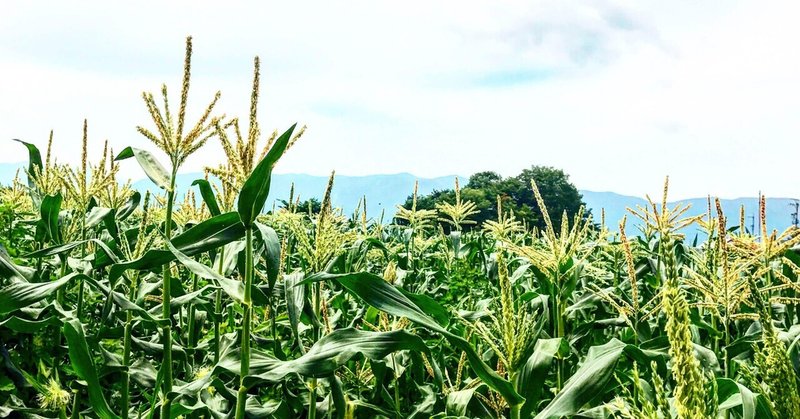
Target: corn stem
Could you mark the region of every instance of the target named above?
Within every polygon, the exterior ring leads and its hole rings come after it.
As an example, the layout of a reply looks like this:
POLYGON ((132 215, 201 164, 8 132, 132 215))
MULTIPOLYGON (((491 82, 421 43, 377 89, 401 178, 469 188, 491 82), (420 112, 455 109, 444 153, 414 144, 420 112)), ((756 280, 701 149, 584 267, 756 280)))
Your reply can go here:
MULTIPOLYGON (((170 401, 167 396, 172 390, 173 375, 172 368, 172 337, 171 295, 170 291, 171 287, 171 275, 170 264, 168 263, 162 267, 163 280, 162 287, 162 315, 164 318, 165 324, 162 329, 163 339, 163 360, 162 364, 163 378, 163 383, 162 387, 163 399, 161 409, 161 417, 166 418, 170 417, 170 401)), ((171 179, 171 186, 168 192, 165 226, 165 235, 167 240, 171 240, 172 228, 172 217, 174 201, 174 193, 177 170, 177 165, 173 165, 173 169, 171 179)))
POLYGON ((246 231, 245 266, 243 309, 243 318, 241 334, 240 357, 240 385, 237 396, 236 410, 235 419, 244 419, 247 394, 247 389, 244 384, 245 378, 249 372, 250 356, 250 334, 252 318, 252 299, 251 295, 254 272, 253 249, 253 239, 252 228, 248 227, 246 231))

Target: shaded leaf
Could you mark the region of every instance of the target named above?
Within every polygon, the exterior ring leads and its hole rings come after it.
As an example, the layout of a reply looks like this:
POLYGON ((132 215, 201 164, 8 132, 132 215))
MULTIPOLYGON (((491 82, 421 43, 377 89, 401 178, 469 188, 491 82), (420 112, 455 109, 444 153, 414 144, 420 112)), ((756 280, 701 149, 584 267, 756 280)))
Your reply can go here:
POLYGON ((70 361, 76 375, 82 380, 86 382, 89 395, 89 401, 93 411, 103 418, 118 418, 118 416, 112 412, 102 392, 104 388, 100 383, 97 375, 97 371, 86 340, 83 327, 79 320, 75 319, 70 319, 64 323, 62 330, 67 341, 70 361))

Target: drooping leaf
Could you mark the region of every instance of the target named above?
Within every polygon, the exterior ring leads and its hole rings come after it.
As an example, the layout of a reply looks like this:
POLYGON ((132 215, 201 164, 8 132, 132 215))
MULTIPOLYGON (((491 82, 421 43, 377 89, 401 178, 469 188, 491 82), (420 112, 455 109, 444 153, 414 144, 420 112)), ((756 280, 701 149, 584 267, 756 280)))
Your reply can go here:
POLYGON ((33 276, 35 270, 29 267, 16 265, 3 245, 0 245, 0 278, 8 279, 25 282, 30 281, 33 276))
POLYGON ((376 275, 365 272, 337 275, 325 273, 316 274, 308 278, 306 282, 326 280, 336 281, 350 292, 356 295, 372 306, 395 316, 404 317, 417 324, 443 335, 452 345, 465 352, 471 368, 488 386, 502 395, 510 405, 520 404, 525 400, 514 389, 513 385, 499 375, 483 361, 481 357, 469 343, 461 337, 449 332, 428 313, 440 313, 444 309, 432 299, 417 298, 413 301, 402 292, 376 275), (421 307, 416 303, 425 303, 421 307))
POLYGON ((239 256, 246 246, 245 240, 237 240, 223 246, 221 251, 218 251, 213 265, 213 269, 218 272, 221 272, 223 276, 228 276, 236 269, 239 256))
POLYGON ((0 314, 9 313, 21 308, 29 306, 51 295, 60 288, 64 286, 74 278, 80 278, 86 276, 79 273, 72 273, 57 280, 49 282, 39 283, 20 282, 8 285, 0 289, 0 314))
MULTIPOLYGON (((229 212, 206 220, 170 240, 174 247, 187 256, 192 256, 215 249, 233 241, 241 239, 244 235, 244 228, 240 221, 237 213, 229 212)), ((129 269, 138 270, 146 270, 155 269, 175 259, 174 253, 164 249, 151 249, 138 259, 112 265, 110 272, 110 280, 113 284, 122 273, 129 269)))
POLYGON ((60 319, 54 316, 49 316, 39 320, 32 320, 21 318, 13 315, 0 322, 0 326, 20 333, 36 333, 49 326, 60 325, 61 323, 60 319))
POLYGON ((448 393, 446 399, 446 411, 448 415, 452 415, 458 417, 463 417, 467 415, 467 410, 474 394, 478 387, 474 387, 466 389, 455 391, 448 393))
POLYGON ((115 157, 115 161, 119 161, 134 157, 149 178, 160 188, 167 191, 171 191, 171 177, 169 173, 159 161, 148 151, 131 147, 127 147, 115 157))
POLYGON ((126 311, 130 311, 136 314, 142 319, 161 325, 165 324, 167 321, 160 317, 155 317, 146 310, 128 299, 126 296, 121 293, 116 291, 112 291, 107 287, 98 281, 91 277, 86 276, 82 279, 88 284, 106 296, 106 298, 110 297, 115 306, 117 306, 119 310, 126 311))
POLYGON ((281 244, 280 239, 274 229, 256 221, 255 224, 260 235, 264 246, 264 258, 267 268, 267 276, 269 284, 269 288, 272 289, 277 279, 279 272, 281 249, 281 244))
MULTIPOLYGON (((245 378, 245 386, 250 387, 260 382, 277 382, 289 374, 298 374, 304 377, 323 377, 330 376, 342 365, 354 357, 360 354, 370 359, 382 359, 389 354, 401 350, 411 350, 424 352, 428 350, 421 338, 403 330, 384 332, 376 332, 362 331, 351 328, 336 330, 322 338, 316 343, 302 356, 293 360, 281 361, 266 354, 262 354, 252 358, 250 375, 245 378)), ((230 364, 227 368, 238 373, 238 357, 230 356, 221 361, 221 365, 230 364)))
MULTIPOLYGON (((184 254, 171 244, 167 243, 169 249, 179 262, 192 272, 202 278, 215 281, 220 288, 233 299, 241 303, 244 303, 244 285, 242 281, 226 278, 202 263, 196 261, 184 254)), ((259 306, 268 305, 267 297, 257 287, 253 287, 252 292, 252 301, 254 305, 259 306)))
POLYGON ((27 258, 31 259, 36 258, 41 258, 64 254, 64 253, 68 253, 72 250, 79 247, 86 243, 90 240, 79 240, 64 244, 56 245, 45 248, 29 253, 22 255, 23 258, 27 258))
MULTIPOLYGON (((132 336, 132 344, 141 350, 146 354, 152 356, 162 356, 164 352, 164 347, 162 343, 158 343, 142 339, 132 336)), ((174 360, 181 361, 186 360, 187 358, 186 350, 176 342, 173 342, 171 349, 172 356, 174 360)))
POLYGON ((742 419, 766 418, 773 418, 772 411, 767 402, 762 395, 753 392, 745 386, 728 378, 718 377, 716 379, 720 413, 730 409, 735 409, 741 415, 742 419))
POLYGON ((29 157, 29 162, 27 170, 28 174, 28 186, 32 188, 34 185, 32 177, 38 172, 40 173, 43 169, 41 154, 39 150, 34 144, 28 143, 18 139, 14 139, 13 141, 16 141, 24 145, 28 149, 29 157))
POLYGON ((101 207, 99 206, 95 206, 90 209, 86 215, 85 224, 85 228, 92 229, 103 223, 105 228, 115 241, 119 241, 119 236, 118 227, 116 223, 116 210, 112 208, 101 207))
POLYGON ((86 215, 85 226, 88 230, 95 227, 102 223, 104 218, 108 217, 112 210, 113 209, 109 208, 96 206, 90 209, 86 215))
POLYGON ((214 193, 213 189, 208 181, 204 179, 197 179, 192 182, 192 186, 198 186, 201 196, 207 207, 209 211, 212 216, 218 216, 221 212, 214 193))
POLYGON ((125 203, 116 210, 116 216, 119 221, 123 221, 129 217, 138 207, 141 200, 141 195, 138 191, 134 191, 125 203))

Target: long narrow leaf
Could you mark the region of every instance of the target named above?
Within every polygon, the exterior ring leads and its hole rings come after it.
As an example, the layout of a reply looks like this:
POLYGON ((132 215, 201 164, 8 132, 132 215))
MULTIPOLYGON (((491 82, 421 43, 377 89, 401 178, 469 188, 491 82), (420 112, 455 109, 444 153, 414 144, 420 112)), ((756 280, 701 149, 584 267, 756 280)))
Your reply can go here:
POLYGON ((11 284, 1 289, 0 290, 0 314, 9 313, 21 308, 29 306, 51 295, 68 283, 74 278, 85 277, 85 275, 78 273, 72 273, 57 280, 49 282, 39 283, 32 283, 24 282, 11 284))
POLYGON ((198 186, 202 198, 206 205, 209 211, 212 216, 218 216, 221 212, 213 190, 208 180, 202 179, 197 179, 192 182, 192 186, 198 186))
MULTIPOLYGON (((179 262, 192 272, 202 278, 215 281, 220 288, 224 291, 232 298, 240 303, 244 303, 244 286, 242 282, 226 278, 207 266, 190 258, 171 244, 167 243, 169 249, 179 262)), ((268 303, 267 297, 255 286, 252 291, 253 304, 257 306, 262 306, 268 303)))
POLYGON ((93 411, 102 418, 107 419, 115 419, 119 417, 112 412, 102 392, 104 388, 99 381, 96 368, 85 337, 83 326, 77 319, 72 319, 65 322, 62 329, 68 345, 70 362, 76 375, 82 380, 86 382, 89 395, 89 400, 93 411))
POLYGON ((237 208, 243 224, 249 227, 255 220, 262 210, 269 194, 272 170, 275 164, 285 151, 296 125, 294 124, 276 140, 272 147, 267 154, 255 168, 243 185, 238 199, 237 208))
POLYGON ((402 292, 376 275, 365 272, 337 275, 322 273, 309 277, 306 281, 330 280, 338 282, 349 291, 374 307, 393 315, 407 318, 411 321, 443 335, 452 345, 465 352, 472 369, 487 385, 499 393, 512 405, 520 404, 525 400, 514 389, 513 385, 499 375, 483 361, 481 357, 469 343, 461 337, 451 333, 444 328, 432 317, 427 312, 438 313, 443 310, 440 305, 431 299, 416 298, 417 302, 425 302, 425 306, 419 306, 402 292))
MULTIPOLYGON (((291 374, 298 374, 305 377, 325 377, 331 375, 342 365, 354 357, 360 354, 370 359, 382 359, 391 353, 401 350, 411 350, 423 352, 429 351, 420 337, 405 331, 377 332, 362 331, 351 328, 346 328, 332 332, 321 339, 309 349, 307 353, 296 359, 287 361, 280 361, 265 355, 261 359, 257 358, 252 361, 250 375, 245 380, 245 386, 250 387, 261 382, 276 382, 291 374)), ((232 363, 231 367, 235 372, 238 367, 238 360, 230 358, 232 363)))
POLYGON ((33 187, 34 185, 32 177, 37 173, 37 168, 40 173, 43 168, 42 160, 40 151, 35 145, 18 139, 14 139, 13 141, 16 141, 22 144, 27 148, 29 155, 29 163, 27 168, 28 176, 28 186, 33 187))
MULTIPOLYGON (((171 244, 182 253, 188 256, 192 256, 212 250, 244 237, 244 229, 236 212, 229 212, 204 221, 172 239, 171 244)), ((113 284, 126 270, 144 270, 155 269, 174 260, 176 256, 168 250, 158 249, 148 250, 141 258, 113 265, 110 271, 110 280, 113 284)))
POLYGON ((625 350, 626 344, 616 339, 612 339, 605 344, 591 347, 582 365, 567 381, 562 389, 548 405, 535 417, 536 419, 555 418, 574 415, 586 404, 598 396, 613 376, 615 367, 620 357, 625 350))

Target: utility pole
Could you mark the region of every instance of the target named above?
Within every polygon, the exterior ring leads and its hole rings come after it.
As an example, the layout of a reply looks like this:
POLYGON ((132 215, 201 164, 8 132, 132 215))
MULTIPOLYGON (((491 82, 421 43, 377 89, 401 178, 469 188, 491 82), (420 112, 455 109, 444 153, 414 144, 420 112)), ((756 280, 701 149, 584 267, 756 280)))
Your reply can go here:
POLYGON ((749 218, 751 222, 750 227, 750 234, 754 236, 755 235, 754 230, 755 232, 755 215, 751 215, 746 218, 749 218))
MULTIPOLYGON (((762 234, 761 233, 761 229, 760 228, 762 224, 761 213, 761 209, 762 195, 760 189, 758 192, 758 198, 757 205, 756 214, 758 218, 757 222, 758 228, 759 226, 758 235, 762 234)), ((754 224, 753 236, 755 237, 757 235, 756 233, 755 226, 754 224)))
POLYGON ((793 212, 789 215, 791 215, 792 223, 795 228, 797 228, 799 223, 798 216, 800 213, 800 200, 796 199, 792 199, 792 201, 788 205, 793 208, 793 212))

